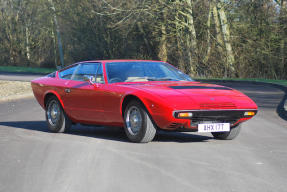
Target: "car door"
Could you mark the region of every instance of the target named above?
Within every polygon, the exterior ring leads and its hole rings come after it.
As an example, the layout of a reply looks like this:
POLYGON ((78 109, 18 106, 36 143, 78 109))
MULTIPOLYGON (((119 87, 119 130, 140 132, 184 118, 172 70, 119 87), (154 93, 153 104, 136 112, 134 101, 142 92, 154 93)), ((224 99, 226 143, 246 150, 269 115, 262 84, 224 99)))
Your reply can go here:
POLYGON ((70 112, 69 108, 66 107, 67 101, 65 100, 66 98, 66 93, 69 89, 69 83, 74 73, 78 67, 78 64, 75 64, 59 71, 58 75, 59 79, 57 80, 58 82, 56 87, 55 85, 55 91, 59 94, 62 101, 64 105, 64 109, 66 113, 70 116, 70 112))
POLYGON ((72 75, 71 79, 68 84, 68 89, 65 96, 66 107, 69 111, 72 118, 82 123, 101 123, 103 118, 103 109, 102 105, 103 95, 101 89, 104 84, 102 75, 96 74, 102 72, 102 67, 101 63, 81 63, 72 75), (85 82, 85 77, 93 77, 94 83, 92 84, 86 80, 85 82))

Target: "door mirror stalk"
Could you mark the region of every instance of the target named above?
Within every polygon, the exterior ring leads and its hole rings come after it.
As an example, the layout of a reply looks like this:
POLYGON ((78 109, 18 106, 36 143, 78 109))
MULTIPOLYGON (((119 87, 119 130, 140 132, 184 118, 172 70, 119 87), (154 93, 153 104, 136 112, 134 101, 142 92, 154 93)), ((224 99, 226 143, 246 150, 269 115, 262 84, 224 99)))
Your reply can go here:
POLYGON ((89 82, 91 85, 95 85, 95 77, 93 76, 89 76, 85 75, 84 78, 83 78, 85 82, 89 82))

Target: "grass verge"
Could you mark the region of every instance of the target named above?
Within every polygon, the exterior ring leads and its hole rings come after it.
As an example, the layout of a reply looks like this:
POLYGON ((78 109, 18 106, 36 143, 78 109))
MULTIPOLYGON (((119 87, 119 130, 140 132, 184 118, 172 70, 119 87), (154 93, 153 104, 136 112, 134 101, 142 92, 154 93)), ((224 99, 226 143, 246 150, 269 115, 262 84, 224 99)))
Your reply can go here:
POLYGON ((0 72, 13 72, 30 73, 34 73, 47 74, 52 72, 56 70, 57 69, 51 68, 39 68, 27 67, 23 67, 7 66, 0 66, 0 72))

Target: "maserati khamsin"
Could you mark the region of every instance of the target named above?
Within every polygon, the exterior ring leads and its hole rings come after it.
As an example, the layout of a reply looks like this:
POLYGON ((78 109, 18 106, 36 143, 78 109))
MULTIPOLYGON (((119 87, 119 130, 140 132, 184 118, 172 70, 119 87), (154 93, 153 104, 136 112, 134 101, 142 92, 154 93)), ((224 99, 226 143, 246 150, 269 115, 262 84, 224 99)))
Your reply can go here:
POLYGON ((161 61, 127 60, 102 60, 100 61, 87 61, 77 63, 43 77, 33 80, 31 84, 35 97, 44 110, 49 130, 53 132, 64 132, 75 124, 110 126, 123 127, 127 136, 130 141, 144 143, 152 141, 158 129, 172 131, 189 131, 203 133, 210 132, 216 139, 229 140, 233 139, 239 134, 241 127, 241 123, 250 119, 256 115, 258 109, 256 104, 248 97, 242 93, 231 88, 222 86, 197 82, 171 65, 161 61))

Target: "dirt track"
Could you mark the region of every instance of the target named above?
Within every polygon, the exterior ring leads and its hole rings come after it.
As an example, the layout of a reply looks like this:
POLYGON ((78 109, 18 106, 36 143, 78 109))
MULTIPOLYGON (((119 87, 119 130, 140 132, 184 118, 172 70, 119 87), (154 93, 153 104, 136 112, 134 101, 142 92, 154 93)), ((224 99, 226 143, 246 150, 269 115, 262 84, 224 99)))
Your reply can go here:
POLYGON ((1 81, 0 79, 0 101, 6 100, 10 100, 14 98, 18 98, 27 96, 28 95, 32 95, 32 91, 30 83, 30 82, 11 81, 1 81))

